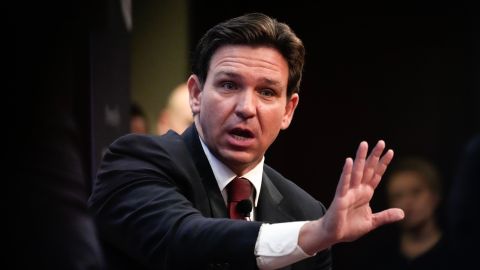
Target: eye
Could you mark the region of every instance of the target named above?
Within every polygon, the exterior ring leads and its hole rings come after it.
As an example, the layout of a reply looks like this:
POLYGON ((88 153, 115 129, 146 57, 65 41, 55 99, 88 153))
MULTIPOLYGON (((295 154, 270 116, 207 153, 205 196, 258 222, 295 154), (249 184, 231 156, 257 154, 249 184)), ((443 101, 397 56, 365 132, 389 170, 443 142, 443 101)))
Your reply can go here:
POLYGON ((423 191, 424 190, 420 188, 416 188, 412 190, 411 193, 412 196, 416 196, 416 197, 420 195, 423 191))
POLYGON ((405 194, 401 192, 395 192, 391 194, 390 193, 390 197, 392 201, 396 201, 395 202, 400 200, 405 197, 405 194))
POLYGON ((267 97, 271 97, 275 96, 275 91, 274 91, 271 89, 262 89, 258 92, 263 96, 267 97))
POLYGON ((236 85, 232 82, 228 81, 227 82, 223 82, 221 85, 224 89, 231 90, 232 90, 236 89, 236 85))

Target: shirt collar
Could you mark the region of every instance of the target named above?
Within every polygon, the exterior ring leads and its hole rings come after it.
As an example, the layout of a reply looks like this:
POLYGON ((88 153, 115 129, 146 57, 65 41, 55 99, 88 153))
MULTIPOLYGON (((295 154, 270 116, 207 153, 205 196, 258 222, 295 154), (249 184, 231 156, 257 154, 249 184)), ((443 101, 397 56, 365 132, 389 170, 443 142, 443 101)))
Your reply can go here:
MULTIPOLYGON (((203 149, 206 155, 215 177, 219 188, 221 192, 224 199, 225 203, 227 202, 227 193, 225 188, 237 175, 229 168, 219 160, 213 155, 200 137, 199 137, 203 149)), ((260 192, 263 174, 263 168, 265 156, 261 158, 263 159, 251 170, 245 174, 238 177, 243 177, 247 179, 251 182, 255 189, 254 196, 255 196, 254 201, 255 208, 257 205, 260 192)))

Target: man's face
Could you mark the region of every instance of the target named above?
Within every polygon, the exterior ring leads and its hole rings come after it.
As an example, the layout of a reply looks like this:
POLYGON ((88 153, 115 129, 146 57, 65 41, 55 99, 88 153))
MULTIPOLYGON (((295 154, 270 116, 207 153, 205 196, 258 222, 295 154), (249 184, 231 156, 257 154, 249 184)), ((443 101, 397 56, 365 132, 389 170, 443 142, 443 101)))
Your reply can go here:
POLYGON ((211 58, 208 75, 202 88, 196 75, 192 75, 189 79, 188 84, 190 92, 190 104, 195 117, 196 125, 200 135, 214 155, 240 176, 254 167, 262 158, 267 149, 273 142, 281 129, 286 129, 289 125, 299 99, 298 94, 294 94, 287 100, 288 67, 287 62, 277 50, 269 47, 253 47, 241 45, 226 45, 218 49, 211 58))
POLYGON ((390 180, 387 187, 390 205, 404 210, 405 216, 401 223, 406 229, 413 229, 423 225, 434 219, 435 211, 439 198, 427 185, 421 175, 413 171, 406 171, 402 172, 399 172, 393 175, 390 180))
POLYGON ((146 121, 143 117, 139 116, 132 116, 130 122, 130 132, 133 133, 143 134, 147 134, 147 128, 146 121))

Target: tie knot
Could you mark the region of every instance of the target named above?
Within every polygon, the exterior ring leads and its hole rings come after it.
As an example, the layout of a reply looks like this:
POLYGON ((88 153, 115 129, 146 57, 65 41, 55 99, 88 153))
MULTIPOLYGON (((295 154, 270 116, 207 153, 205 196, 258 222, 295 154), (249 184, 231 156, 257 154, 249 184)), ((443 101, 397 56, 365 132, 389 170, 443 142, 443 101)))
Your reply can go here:
POLYGON ((236 177, 227 185, 228 201, 231 202, 238 202, 250 198, 252 191, 252 186, 250 182, 250 181, 245 178, 236 177))

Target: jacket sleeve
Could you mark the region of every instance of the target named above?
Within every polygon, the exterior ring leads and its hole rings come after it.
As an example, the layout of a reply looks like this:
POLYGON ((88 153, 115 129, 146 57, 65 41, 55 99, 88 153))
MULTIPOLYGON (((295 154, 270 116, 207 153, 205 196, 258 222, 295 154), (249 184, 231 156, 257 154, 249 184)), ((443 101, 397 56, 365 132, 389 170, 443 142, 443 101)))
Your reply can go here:
POLYGON ((158 142, 159 137, 135 135, 127 135, 113 143, 105 153, 89 205, 95 219, 100 235, 103 239, 126 255, 153 269, 187 269, 194 265, 198 266, 216 263, 229 263, 236 264, 244 262, 255 264, 254 248, 261 223, 204 217, 195 207, 190 199, 192 192, 198 193, 204 192, 199 179, 189 179, 189 175, 182 170, 181 165, 174 163, 170 154, 158 142))

